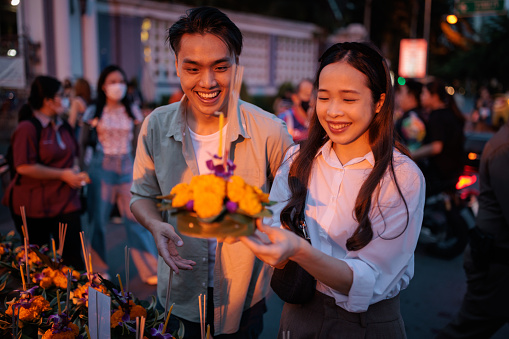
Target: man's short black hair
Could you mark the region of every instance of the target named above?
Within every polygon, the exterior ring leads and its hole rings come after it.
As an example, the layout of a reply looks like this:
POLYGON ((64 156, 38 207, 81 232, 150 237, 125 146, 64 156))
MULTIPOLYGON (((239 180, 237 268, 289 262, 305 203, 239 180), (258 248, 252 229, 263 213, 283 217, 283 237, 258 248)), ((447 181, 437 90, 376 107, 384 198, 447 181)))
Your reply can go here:
POLYGON ((173 24, 168 30, 168 35, 167 39, 175 54, 178 54, 181 39, 184 34, 213 34, 223 41, 227 46, 230 52, 237 57, 241 54, 243 37, 239 29, 224 13, 217 9, 212 7, 198 7, 186 11, 186 14, 180 17, 178 21, 173 24))

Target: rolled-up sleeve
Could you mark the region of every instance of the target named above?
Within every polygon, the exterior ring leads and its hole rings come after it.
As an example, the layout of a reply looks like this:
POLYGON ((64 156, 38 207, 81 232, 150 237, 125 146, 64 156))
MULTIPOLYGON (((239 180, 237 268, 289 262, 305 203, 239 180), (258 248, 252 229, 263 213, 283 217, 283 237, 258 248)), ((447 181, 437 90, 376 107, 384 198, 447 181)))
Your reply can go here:
POLYGON ((151 129, 149 126, 151 120, 147 118, 143 122, 138 138, 138 148, 137 146, 133 170, 133 183, 131 189, 132 196, 130 204, 132 205, 135 201, 142 199, 149 199, 157 201, 157 196, 161 195, 161 191, 155 172, 154 160, 152 154, 154 154, 152 138, 152 133, 148 133, 151 129))

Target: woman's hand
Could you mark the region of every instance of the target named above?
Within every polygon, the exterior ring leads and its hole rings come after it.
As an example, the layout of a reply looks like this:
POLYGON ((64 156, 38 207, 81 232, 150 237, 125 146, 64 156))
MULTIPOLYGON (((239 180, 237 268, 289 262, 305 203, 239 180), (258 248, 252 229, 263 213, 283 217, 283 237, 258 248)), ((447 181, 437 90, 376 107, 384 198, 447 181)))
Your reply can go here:
POLYGON ((90 180, 87 173, 85 172, 81 172, 77 173, 72 169, 64 169, 62 172, 61 176, 61 180, 68 184, 70 186, 74 189, 77 189, 81 187, 90 182, 90 180))
POLYGON ((302 238, 287 230, 283 229, 270 227, 262 224, 260 219, 256 221, 258 230, 263 234, 256 233, 253 235, 245 237, 241 237, 240 239, 259 259, 272 266, 279 268, 283 267, 290 258, 295 255, 300 248, 305 245, 302 238))

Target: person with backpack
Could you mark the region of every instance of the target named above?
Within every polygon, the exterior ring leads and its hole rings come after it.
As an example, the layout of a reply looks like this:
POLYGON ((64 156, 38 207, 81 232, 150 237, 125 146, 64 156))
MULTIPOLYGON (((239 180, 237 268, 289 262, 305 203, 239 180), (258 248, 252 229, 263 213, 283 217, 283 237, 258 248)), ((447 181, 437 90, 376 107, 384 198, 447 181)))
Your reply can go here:
POLYGON ((46 244, 51 246, 51 237, 55 239, 56 246, 59 246, 59 223, 68 224, 62 258, 64 263, 80 270, 85 268, 81 254, 80 235, 81 228, 80 215, 81 207, 79 189, 89 182, 88 174, 79 170, 78 164, 78 146, 71 127, 59 115, 63 112, 62 99, 62 83, 56 79, 48 76, 37 76, 32 84, 27 106, 22 107, 24 114, 11 138, 10 152, 12 160, 12 167, 15 171, 11 181, 6 190, 2 202, 10 208, 16 230, 22 235, 23 221, 21 207, 25 208, 26 222, 30 244, 42 245, 46 244), (26 114, 31 110, 33 114, 26 114))

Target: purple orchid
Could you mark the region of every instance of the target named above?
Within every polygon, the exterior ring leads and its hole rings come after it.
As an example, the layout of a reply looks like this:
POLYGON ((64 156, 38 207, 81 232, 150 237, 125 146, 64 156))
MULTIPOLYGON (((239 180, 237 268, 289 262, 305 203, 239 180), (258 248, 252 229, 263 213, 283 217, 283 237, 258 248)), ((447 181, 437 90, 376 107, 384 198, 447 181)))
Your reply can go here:
POLYGON ((170 339, 175 338, 169 333, 163 333, 164 324, 162 323, 158 326, 157 330, 156 328, 151 328, 149 332, 152 337, 163 339, 170 339))
POLYGON ((223 178, 227 181, 233 174, 233 172, 236 167, 236 165, 229 158, 226 162, 226 169, 222 159, 222 158, 217 155, 213 155, 213 158, 209 160, 206 162, 207 168, 214 172, 215 175, 223 178))
POLYGON ((70 318, 64 313, 63 313, 56 315, 52 315, 48 317, 48 323, 51 322, 54 324, 51 327, 53 335, 54 334, 71 331, 73 330, 68 326, 70 322, 70 318))
POLYGON ((229 213, 235 213, 237 211, 238 205, 237 203, 233 202, 228 200, 226 203, 226 209, 227 209, 229 213))

